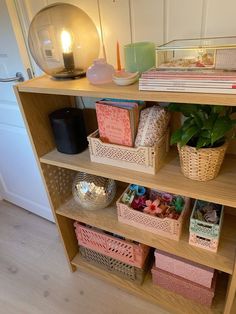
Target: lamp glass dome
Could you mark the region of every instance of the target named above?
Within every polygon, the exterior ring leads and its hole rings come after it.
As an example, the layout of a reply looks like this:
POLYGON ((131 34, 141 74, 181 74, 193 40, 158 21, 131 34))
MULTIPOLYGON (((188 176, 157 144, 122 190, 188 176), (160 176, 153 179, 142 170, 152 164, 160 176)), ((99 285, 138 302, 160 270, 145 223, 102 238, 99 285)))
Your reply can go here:
POLYGON ((98 58, 100 45, 99 36, 95 25, 89 16, 82 10, 74 5, 62 3, 57 3, 46 7, 39 11, 33 19, 30 25, 28 39, 30 51, 36 63, 43 71, 52 76, 58 78, 74 77, 84 75, 87 69, 92 63, 94 59, 98 58))

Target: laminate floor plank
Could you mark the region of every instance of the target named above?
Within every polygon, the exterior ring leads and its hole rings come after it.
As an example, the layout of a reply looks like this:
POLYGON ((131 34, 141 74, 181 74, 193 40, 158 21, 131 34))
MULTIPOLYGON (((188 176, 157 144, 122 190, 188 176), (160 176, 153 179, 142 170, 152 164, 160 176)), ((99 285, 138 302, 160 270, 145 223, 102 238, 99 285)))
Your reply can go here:
POLYGON ((0 314, 135 314, 167 314, 167 312, 155 305, 149 303, 130 295, 111 285, 89 275, 79 271, 74 273, 70 273, 63 251, 55 225, 8 202, 0 201, 0 314))

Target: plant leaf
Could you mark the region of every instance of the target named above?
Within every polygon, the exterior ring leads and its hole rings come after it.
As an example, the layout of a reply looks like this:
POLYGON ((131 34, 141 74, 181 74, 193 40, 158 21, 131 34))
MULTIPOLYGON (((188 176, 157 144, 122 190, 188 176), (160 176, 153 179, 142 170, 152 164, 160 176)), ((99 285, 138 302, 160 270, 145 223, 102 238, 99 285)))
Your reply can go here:
POLYGON ((216 106, 212 106, 212 113, 218 113, 216 114, 222 113, 226 111, 226 107, 225 106, 221 106, 217 105, 218 106, 214 105, 216 106))
POLYGON ((202 129, 199 135, 201 137, 207 138, 210 139, 211 137, 211 131, 209 130, 202 129))
POLYGON ((228 116, 224 116, 222 117, 218 117, 218 119, 216 120, 211 133, 211 145, 214 145, 215 142, 220 139, 224 137, 227 132, 231 130, 233 126, 233 122, 231 120, 228 116))
POLYGON ((190 117, 186 119, 183 124, 181 128, 184 130, 182 131, 184 131, 190 127, 191 126, 195 124, 195 122, 193 118, 191 117, 190 117))
POLYGON ((190 140, 191 139, 199 132, 199 128, 195 125, 193 126, 192 126, 183 132, 182 137, 180 143, 180 145, 181 147, 187 144, 190 140))
POLYGON ((179 129, 175 131, 171 136, 170 144, 172 145, 181 141, 182 137, 182 129, 179 129))
POLYGON ((211 144, 211 139, 209 138, 207 138, 200 136, 198 139, 196 147, 197 149, 208 146, 211 144))
POLYGON ((212 113, 205 122, 203 128, 203 129, 212 130, 213 127, 218 116, 216 113, 212 113))
POLYGON ((168 105, 168 110, 177 112, 181 112, 184 116, 189 117, 195 112, 197 112, 199 108, 199 105, 193 104, 184 104, 172 103, 168 105))
POLYGON ((192 115, 195 121, 197 126, 200 128, 202 128, 205 123, 206 119, 205 114, 204 115, 203 111, 200 110, 192 115))
POLYGON ((203 111, 207 114, 210 114, 212 110, 212 106, 210 105, 203 105, 201 106, 203 111))

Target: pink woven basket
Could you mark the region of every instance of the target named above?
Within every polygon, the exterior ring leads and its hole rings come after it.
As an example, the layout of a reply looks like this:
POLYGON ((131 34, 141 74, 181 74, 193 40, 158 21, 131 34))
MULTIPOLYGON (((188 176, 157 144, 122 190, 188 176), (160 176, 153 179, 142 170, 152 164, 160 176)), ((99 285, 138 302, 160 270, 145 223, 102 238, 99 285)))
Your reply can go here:
POLYGON ((189 210, 190 200, 189 198, 185 197, 185 205, 183 210, 181 214, 178 219, 179 220, 168 218, 161 218, 154 216, 150 215, 146 213, 135 210, 127 205, 121 202, 123 195, 129 190, 129 186, 122 195, 117 201, 118 217, 118 221, 138 228, 147 231, 175 240, 179 240, 181 235, 182 229, 183 224, 185 220, 189 210))
POLYGON ((204 237, 197 234, 193 232, 190 232, 189 237, 189 244, 204 249, 214 252, 217 252, 219 244, 219 238, 214 238, 204 237))
POLYGON ((146 147, 142 146, 138 147, 130 147, 107 143, 102 142, 99 137, 99 133, 98 130, 94 132, 87 137, 89 144, 90 159, 93 162, 109 165, 137 171, 146 173, 155 174, 160 168, 163 164, 168 151, 169 151, 169 127, 165 133, 153 147, 146 147))
POLYGON ((81 245, 85 247, 108 256, 136 267, 141 268, 144 266, 145 261, 151 247, 141 244, 137 244, 116 238, 116 237, 105 234, 102 230, 98 231, 82 225, 78 222, 74 222, 75 230, 79 245, 81 245))

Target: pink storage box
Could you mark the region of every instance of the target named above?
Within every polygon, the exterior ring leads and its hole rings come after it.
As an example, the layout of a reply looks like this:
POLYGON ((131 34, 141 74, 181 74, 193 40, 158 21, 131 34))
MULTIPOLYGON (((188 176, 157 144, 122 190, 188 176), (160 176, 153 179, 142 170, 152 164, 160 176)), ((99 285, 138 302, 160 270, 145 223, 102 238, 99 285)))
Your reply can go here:
POLYGON ((171 291, 181 295, 186 298, 190 299, 203 305, 209 306, 210 308, 215 293, 216 279, 216 273, 214 275, 211 288, 207 288, 198 284, 194 283, 193 282, 157 268, 153 265, 152 272, 152 277, 153 283, 162 287, 163 288, 171 291))
POLYGON ((95 230, 91 228, 82 225, 77 222, 74 222, 75 230, 79 245, 83 246, 89 249, 91 249, 97 252, 113 258, 128 264, 139 268, 143 268, 148 254, 151 248, 142 244, 137 244, 123 240, 113 236, 105 234, 102 230, 95 230))
POLYGON ((153 216, 143 212, 134 209, 123 203, 122 202, 123 195, 129 190, 130 185, 117 201, 118 217, 118 221, 135 227, 147 231, 175 240, 179 240, 181 235, 183 225, 186 219, 189 210, 190 202, 190 198, 184 197, 185 201, 185 205, 178 220, 169 218, 168 217, 164 218, 160 218, 156 216, 153 216))
POLYGON ((181 277, 196 283, 205 287, 210 288, 212 284, 212 280, 214 275, 214 269, 185 259, 156 249, 155 253, 155 266, 160 269, 181 277))
POLYGON ((192 232, 190 232, 189 237, 189 244, 214 252, 217 252, 219 243, 219 238, 211 238, 203 237, 199 235, 192 232))

